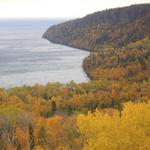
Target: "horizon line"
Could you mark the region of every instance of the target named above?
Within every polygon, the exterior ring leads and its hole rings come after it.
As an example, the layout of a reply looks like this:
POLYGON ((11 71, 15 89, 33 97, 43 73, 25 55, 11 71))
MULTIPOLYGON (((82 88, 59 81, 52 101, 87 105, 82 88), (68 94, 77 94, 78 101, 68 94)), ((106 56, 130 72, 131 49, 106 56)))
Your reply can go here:
POLYGON ((69 19, 75 19, 75 17, 7 17, 5 18, 0 18, 0 20, 63 20, 66 19, 64 20, 69 19))

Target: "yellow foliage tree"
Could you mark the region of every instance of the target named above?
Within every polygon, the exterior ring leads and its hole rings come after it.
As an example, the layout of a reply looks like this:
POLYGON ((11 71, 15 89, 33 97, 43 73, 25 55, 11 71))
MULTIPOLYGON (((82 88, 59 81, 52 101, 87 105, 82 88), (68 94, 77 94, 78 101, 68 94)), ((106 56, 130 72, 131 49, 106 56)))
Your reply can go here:
POLYGON ((108 115, 103 113, 97 110, 94 114, 90 113, 87 116, 83 115, 79 115, 78 120, 77 118, 78 122, 79 130, 84 140, 84 145, 83 150, 149 150, 150 144, 150 103, 146 104, 147 103, 139 103, 135 104, 131 103, 126 103, 123 111, 121 117, 120 117, 118 112, 114 112, 113 116, 108 115))

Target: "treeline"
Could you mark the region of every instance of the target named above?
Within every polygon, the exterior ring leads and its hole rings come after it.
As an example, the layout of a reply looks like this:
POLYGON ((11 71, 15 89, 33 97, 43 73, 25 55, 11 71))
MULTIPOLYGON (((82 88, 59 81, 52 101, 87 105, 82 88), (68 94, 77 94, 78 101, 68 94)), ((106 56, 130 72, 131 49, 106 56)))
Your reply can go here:
POLYGON ((147 102, 150 98, 149 89, 150 91, 150 81, 145 81, 141 83, 132 82, 132 84, 122 81, 113 82, 107 81, 94 81, 87 83, 83 83, 77 84, 72 81, 66 85, 59 83, 49 83, 45 86, 37 84, 32 87, 24 86, 26 87, 18 87, 5 91, 1 91, 1 104, 7 104, 7 99, 9 104, 11 100, 11 103, 16 103, 20 102, 27 105, 29 104, 33 107, 35 103, 40 101, 43 106, 44 107, 40 106, 39 110, 36 111, 45 118, 50 117, 56 114, 69 116, 74 114, 83 113, 88 113, 89 111, 93 112, 97 109, 102 109, 113 108, 122 110, 122 106, 124 102, 130 101, 137 102, 147 102))

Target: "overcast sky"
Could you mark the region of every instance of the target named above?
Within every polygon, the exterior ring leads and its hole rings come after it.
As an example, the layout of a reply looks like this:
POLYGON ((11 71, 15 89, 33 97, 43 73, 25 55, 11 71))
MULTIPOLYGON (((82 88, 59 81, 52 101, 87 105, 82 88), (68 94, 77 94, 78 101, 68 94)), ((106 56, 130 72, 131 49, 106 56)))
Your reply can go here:
POLYGON ((150 0, 0 0, 0 18, 68 18, 66 17, 72 18, 81 17, 93 12, 115 7, 127 6, 132 4, 145 3, 150 3, 150 0))

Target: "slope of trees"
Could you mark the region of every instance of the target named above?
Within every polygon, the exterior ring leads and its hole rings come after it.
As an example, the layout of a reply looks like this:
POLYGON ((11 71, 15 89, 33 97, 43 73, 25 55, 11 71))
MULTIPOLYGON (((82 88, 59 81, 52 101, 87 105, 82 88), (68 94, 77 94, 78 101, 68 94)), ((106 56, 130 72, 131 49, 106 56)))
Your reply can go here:
POLYGON ((111 9, 95 13, 87 16, 83 18, 70 21, 57 25, 51 27, 47 30, 43 36, 45 38, 55 43, 61 44, 88 50, 93 51, 94 51, 102 47, 108 46, 109 45, 115 47, 121 47, 127 45, 128 43, 137 41, 142 39, 150 34, 149 25, 150 27, 150 4, 143 4, 139 5, 135 5, 127 7, 121 8, 111 9))
POLYGON ((134 42, 132 42, 125 47, 123 48, 110 48, 101 49, 96 52, 92 53, 86 58, 85 59, 83 63, 83 66, 85 70, 91 79, 102 80, 124 80, 132 82, 134 81, 141 82, 147 80, 149 80, 150 70, 150 36, 147 37, 141 40, 134 42))

